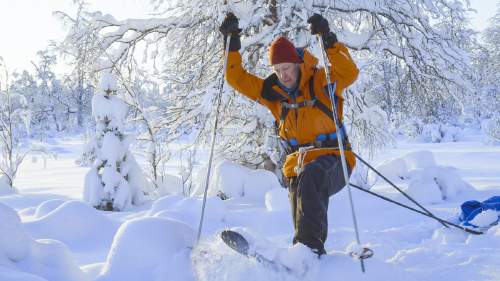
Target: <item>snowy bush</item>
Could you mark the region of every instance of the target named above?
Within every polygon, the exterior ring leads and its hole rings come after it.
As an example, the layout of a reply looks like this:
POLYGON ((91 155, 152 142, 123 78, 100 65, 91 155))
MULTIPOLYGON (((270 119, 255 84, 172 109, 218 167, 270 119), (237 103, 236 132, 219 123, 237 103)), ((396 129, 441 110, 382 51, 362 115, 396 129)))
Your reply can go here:
POLYGON ((96 149, 95 160, 85 179, 83 198, 98 209, 121 211, 133 205, 143 204, 146 194, 151 193, 150 187, 134 157, 129 150, 131 140, 123 131, 123 126, 128 109, 125 103, 113 94, 116 90, 116 79, 109 73, 102 74, 100 85, 108 88, 101 88, 92 100, 92 110, 96 123, 96 139, 91 141, 96 149))
POLYGON ((430 175, 426 175, 425 171, 414 176, 410 181, 407 188, 404 190, 407 194, 418 202, 423 203, 438 203, 442 202, 444 198, 444 194, 440 187, 437 183, 435 178, 430 175))
POLYGON ((500 143, 500 116, 499 112, 500 104, 500 72, 498 71, 500 68, 500 11, 497 4, 497 10, 495 15, 490 19, 489 26, 483 31, 482 38, 484 43, 481 48, 472 53, 473 63, 476 72, 475 81, 476 91, 475 100, 469 104, 475 111, 477 117, 482 121, 481 128, 487 137, 487 141, 493 143, 500 143))
POLYGON ((436 167, 432 168, 417 169, 410 171, 410 179, 408 188, 405 190, 409 195, 414 197, 417 201, 425 203, 439 203, 446 200, 454 198, 458 195, 468 191, 474 190, 470 184, 462 180, 454 168, 448 167, 436 167))
POLYGON ((16 175, 19 167, 27 155, 31 150, 31 141, 26 137, 29 133, 31 121, 31 113, 28 107, 28 100, 23 95, 12 91, 9 79, 9 73, 2 57, 0 57, 0 178, 0 192, 7 192, 7 186, 13 188, 16 175))
POLYGON ((487 141, 493 143, 499 143, 500 141, 500 115, 498 114, 496 115, 490 119, 484 120, 481 125, 482 129, 485 134, 487 138, 487 141))
POLYGON ((461 131, 458 127, 450 125, 439 124, 433 123, 435 124, 427 124, 423 126, 422 132, 420 137, 423 141, 428 142, 436 143, 445 142, 455 142, 459 139, 461 131))

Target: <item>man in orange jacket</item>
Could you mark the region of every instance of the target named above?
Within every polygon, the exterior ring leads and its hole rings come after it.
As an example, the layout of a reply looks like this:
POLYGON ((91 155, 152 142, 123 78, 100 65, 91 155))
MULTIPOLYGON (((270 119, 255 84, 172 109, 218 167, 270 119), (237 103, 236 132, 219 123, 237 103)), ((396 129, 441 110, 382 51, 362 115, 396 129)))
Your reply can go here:
MULTIPOLYGON (((318 60, 305 49, 296 48, 286 37, 279 37, 273 41, 269 48, 269 60, 274 73, 265 79, 257 77, 247 72, 242 66, 241 48, 239 22, 234 14, 229 13, 219 29, 226 39, 230 36, 228 60, 225 76, 229 84, 236 90, 247 97, 267 107, 277 121, 279 134, 287 154, 282 173, 288 181, 289 195, 295 232, 293 240, 294 244, 299 242, 307 246, 320 256, 325 253, 324 245, 327 235, 327 214, 329 197, 338 192, 345 186, 341 161, 339 154, 337 134, 343 138, 349 173, 354 169, 355 159, 349 144, 344 126, 336 128, 324 69, 317 66, 318 60)), ((359 72, 346 47, 338 41, 336 35, 330 31, 327 20, 318 14, 314 14, 309 20, 312 35, 320 34, 329 60, 332 64, 329 69, 331 79, 335 86, 334 102, 336 103, 338 120, 342 125, 343 100, 342 91, 354 82, 359 72)))

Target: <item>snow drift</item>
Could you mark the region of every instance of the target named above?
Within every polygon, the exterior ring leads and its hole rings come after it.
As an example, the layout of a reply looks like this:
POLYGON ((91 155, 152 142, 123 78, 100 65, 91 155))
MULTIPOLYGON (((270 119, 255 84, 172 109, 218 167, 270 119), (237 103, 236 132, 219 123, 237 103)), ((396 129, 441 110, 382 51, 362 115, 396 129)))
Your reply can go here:
POLYGON ((87 281, 85 276, 78 266, 67 247, 62 243, 56 240, 46 239, 34 240, 25 230, 16 212, 12 209, 0 203, 0 280, 7 280, 66 281, 87 281))
POLYGON ((73 249, 83 246, 87 248, 91 245, 97 246, 109 247, 113 237, 118 227, 118 223, 112 220, 94 208, 83 202, 79 201, 67 201, 56 208, 44 216, 29 222, 24 223, 26 228, 35 238, 46 238, 58 240, 63 242, 73 249))
POLYGON ((190 252, 196 240, 196 231, 184 223, 164 218, 152 217, 147 217, 128 221, 121 226, 115 237, 110 251, 106 259, 105 265, 100 275, 95 281, 119 280, 138 281, 148 280, 153 281, 174 280, 178 281, 187 280, 192 280, 190 264, 190 252))
MULTIPOLYGON (((472 186, 461 178, 456 169, 452 167, 438 166, 431 151, 416 151, 408 154, 402 157, 393 159, 385 162, 378 166, 377 168, 382 174, 395 183, 407 186, 403 190, 420 203, 438 203, 455 197, 459 194, 469 191, 474 190, 472 186)), ((379 182, 384 181, 372 172, 370 172, 370 178, 374 178, 379 182)))

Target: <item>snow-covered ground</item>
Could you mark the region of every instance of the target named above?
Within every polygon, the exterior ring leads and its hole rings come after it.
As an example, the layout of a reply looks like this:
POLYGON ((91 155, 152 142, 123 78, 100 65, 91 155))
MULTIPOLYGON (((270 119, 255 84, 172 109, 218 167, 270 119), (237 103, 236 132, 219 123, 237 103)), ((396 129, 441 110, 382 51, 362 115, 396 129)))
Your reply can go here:
MULTIPOLYGON (((375 250, 375 256, 366 261, 366 273, 362 275, 359 263, 343 254, 355 239, 346 189, 330 200, 329 219, 329 236, 326 246, 330 254, 318 260, 303 246, 290 246, 293 232, 286 191, 276 186, 276 180, 264 171, 255 172, 224 161, 215 168, 212 185, 233 198, 223 201, 216 197, 209 197, 201 242, 197 245, 196 238, 202 199, 177 195, 166 196, 137 208, 117 213, 98 211, 82 201, 84 177, 89 168, 75 166, 75 161, 82 148, 82 141, 72 138, 55 140, 50 146, 58 155, 57 159, 34 159, 23 164, 15 181, 19 194, 0 195, 0 280, 98 281, 139 280, 243 280, 455 280, 500 280, 500 226, 494 226, 482 236, 468 235, 457 229, 443 227, 437 222, 356 190, 352 189, 359 223, 361 241, 375 250), (237 228, 255 242, 253 247, 266 256, 294 268, 294 273, 276 272, 237 254, 225 246, 218 238, 220 231, 227 228, 237 228)), ((480 142, 480 136, 472 134, 460 142, 432 144, 400 142, 397 148, 386 151, 372 162, 437 216, 458 223, 459 206, 462 202, 473 199, 481 201, 495 195, 500 195, 500 146, 486 145, 480 142)), ((381 180, 370 175, 369 179, 376 182, 372 190, 407 204, 411 204, 381 180)))

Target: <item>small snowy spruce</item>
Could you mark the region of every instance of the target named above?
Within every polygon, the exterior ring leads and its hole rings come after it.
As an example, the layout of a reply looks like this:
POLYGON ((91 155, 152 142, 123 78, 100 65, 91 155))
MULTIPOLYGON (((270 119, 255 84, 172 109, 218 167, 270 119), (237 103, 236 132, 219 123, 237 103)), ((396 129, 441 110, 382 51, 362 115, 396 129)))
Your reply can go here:
POLYGON ((140 205, 144 200, 144 188, 146 188, 146 181, 138 164, 129 150, 131 140, 123 132, 124 121, 129 107, 116 95, 117 85, 115 77, 110 73, 103 73, 99 84, 100 88, 92 100, 92 114, 96 121, 96 130, 95 139, 90 141, 96 144, 96 157, 91 169, 86 176, 84 190, 84 200, 90 203, 98 209, 120 211, 132 205, 140 205))

